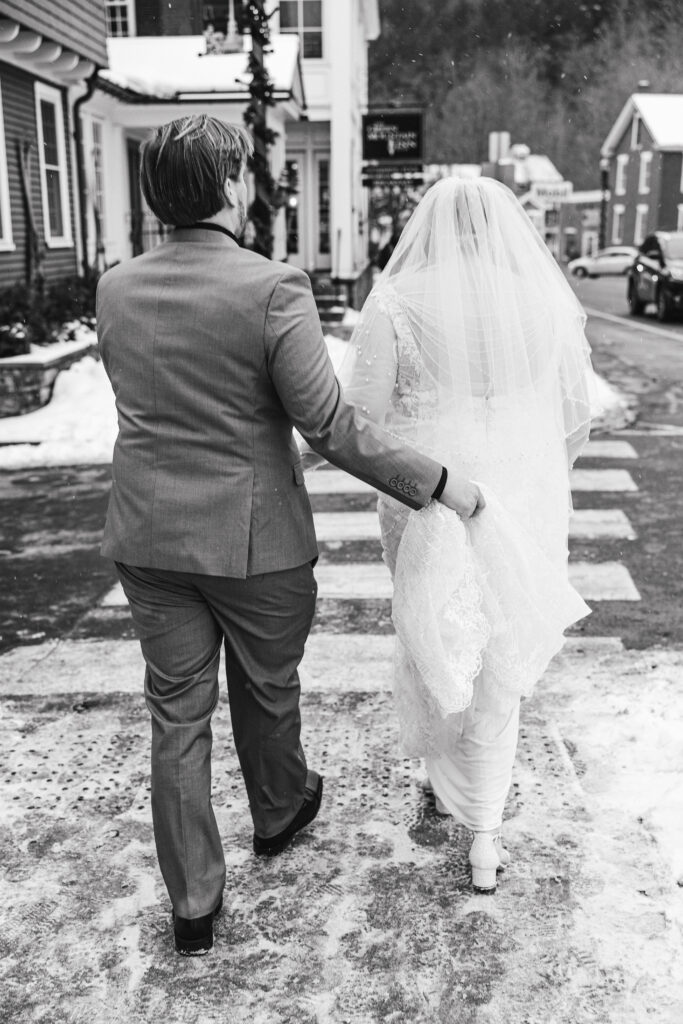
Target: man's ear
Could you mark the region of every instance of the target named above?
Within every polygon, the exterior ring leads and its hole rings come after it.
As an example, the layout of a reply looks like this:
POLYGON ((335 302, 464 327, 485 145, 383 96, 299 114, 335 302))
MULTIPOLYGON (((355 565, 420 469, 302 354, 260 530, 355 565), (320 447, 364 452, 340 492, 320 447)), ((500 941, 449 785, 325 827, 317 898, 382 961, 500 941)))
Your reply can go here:
POLYGON ((226 200, 227 205, 233 208, 238 206, 237 196, 236 196, 234 183, 228 176, 224 183, 223 190, 226 200))

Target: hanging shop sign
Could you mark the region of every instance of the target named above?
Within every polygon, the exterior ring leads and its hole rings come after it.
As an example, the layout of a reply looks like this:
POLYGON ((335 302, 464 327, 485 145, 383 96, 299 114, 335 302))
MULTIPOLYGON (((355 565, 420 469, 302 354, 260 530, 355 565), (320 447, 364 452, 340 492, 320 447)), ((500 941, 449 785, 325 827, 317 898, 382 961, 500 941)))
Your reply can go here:
POLYGON ((374 161, 404 163, 411 161, 421 163, 423 159, 423 124, 422 113, 418 111, 411 112, 390 110, 374 111, 363 116, 363 144, 362 157, 364 161, 374 161))
POLYGON ((420 185, 424 182, 424 172, 421 164, 414 163, 408 164, 381 164, 364 165, 362 172, 362 185, 371 187, 393 185, 415 186, 420 185))

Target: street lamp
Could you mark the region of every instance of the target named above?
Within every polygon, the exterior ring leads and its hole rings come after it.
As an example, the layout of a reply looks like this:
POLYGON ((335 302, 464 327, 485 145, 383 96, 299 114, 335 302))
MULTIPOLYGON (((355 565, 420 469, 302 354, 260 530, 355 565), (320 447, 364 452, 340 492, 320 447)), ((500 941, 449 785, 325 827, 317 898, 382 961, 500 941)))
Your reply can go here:
POLYGON ((598 247, 601 251, 606 245, 607 213, 607 208, 609 193, 609 170, 610 162, 608 158, 604 157, 600 160, 600 209, 598 247))

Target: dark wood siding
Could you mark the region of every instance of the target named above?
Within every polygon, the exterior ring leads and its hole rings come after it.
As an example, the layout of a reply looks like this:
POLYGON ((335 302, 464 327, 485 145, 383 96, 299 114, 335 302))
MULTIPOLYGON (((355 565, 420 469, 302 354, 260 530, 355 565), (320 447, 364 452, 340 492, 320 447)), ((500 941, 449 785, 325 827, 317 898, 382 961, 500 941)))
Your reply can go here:
POLYGON ((98 66, 106 66, 107 62, 104 5, 102 0, 0 0, 0 16, 11 18, 30 29, 39 32, 51 41, 56 42, 95 62, 98 66))
POLYGON ((661 180, 660 203, 657 212, 657 220, 656 227, 665 230, 675 230, 677 226, 678 206, 683 200, 680 190, 681 184, 681 170, 682 158, 680 153, 668 152, 661 154, 662 166, 661 180))
MULTIPOLYGON (((4 288, 25 278, 27 228, 22 193, 19 156, 19 144, 24 140, 31 141, 31 192, 33 209, 41 241, 44 241, 42 196, 41 191, 35 104, 34 76, 0 61, 0 81, 5 131, 14 251, 0 253, 0 287, 4 288)), ((43 267, 46 280, 50 282, 77 272, 75 245, 69 248, 46 250, 43 267)), ((69 149, 70 122, 67 108, 65 91, 61 90, 63 101, 62 105, 66 138, 72 239, 76 238, 75 231, 72 170, 69 149)))

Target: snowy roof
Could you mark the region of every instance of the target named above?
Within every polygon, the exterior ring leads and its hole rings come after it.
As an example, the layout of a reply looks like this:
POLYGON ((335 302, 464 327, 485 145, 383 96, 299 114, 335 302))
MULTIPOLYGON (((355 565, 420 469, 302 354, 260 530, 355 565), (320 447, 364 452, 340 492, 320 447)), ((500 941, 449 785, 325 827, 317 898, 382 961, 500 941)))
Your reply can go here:
POLYGON ((627 100, 602 146, 601 155, 605 157, 612 156, 632 120, 634 113, 639 114, 653 140, 654 146, 660 150, 683 150, 683 94, 663 94, 635 93, 627 100))
POLYGON ((517 159, 511 155, 498 161, 502 165, 514 165, 514 180, 516 185, 527 186, 536 183, 554 183, 563 181, 562 176, 550 159, 546 155, 528 153, 517 159))
MULTIPOLYGON (((156 99, 185 98, 189 99, 210 94, 239 97, 247 93, 250 78, 247 67, 251 38, 245 36, 243 52, 206 55, 206 43, 203 36, 157 36, 151 37, 112 37, 107 39, 109 68, 100 72, 99 79, 143 96, 156 99)), ((274 85, 276 97, 293 96, 304 107, 303 90, 298 57, 299 43, 297 34, 284 34, 273 37, 270 52, 265 55, 266 69, 274 85)))

